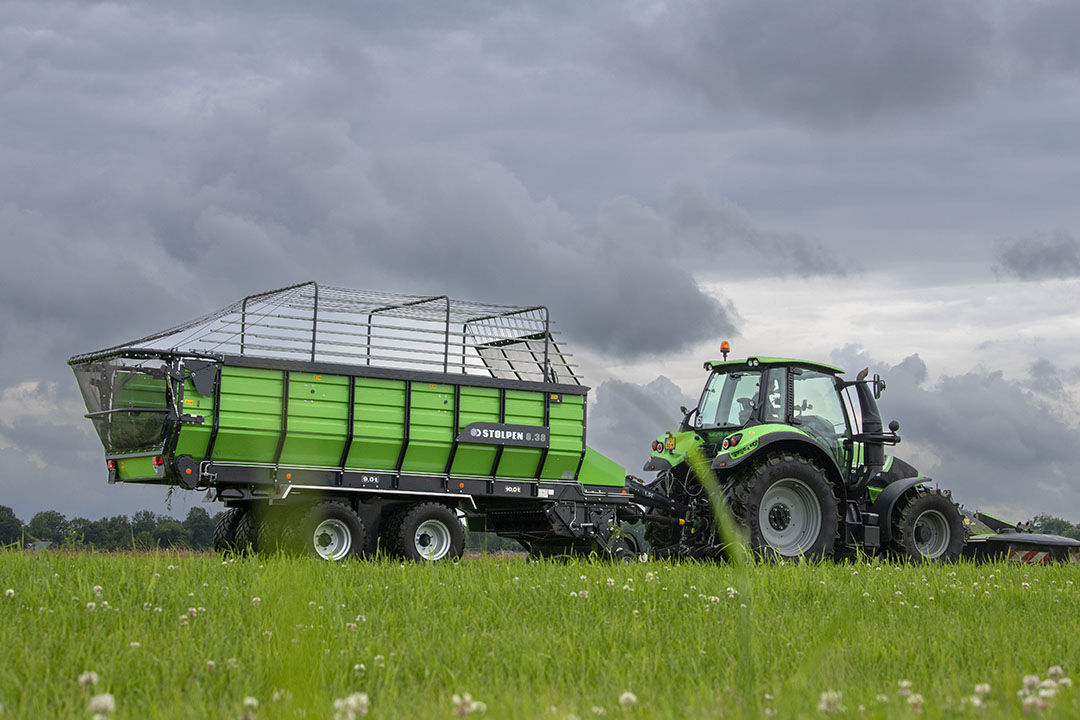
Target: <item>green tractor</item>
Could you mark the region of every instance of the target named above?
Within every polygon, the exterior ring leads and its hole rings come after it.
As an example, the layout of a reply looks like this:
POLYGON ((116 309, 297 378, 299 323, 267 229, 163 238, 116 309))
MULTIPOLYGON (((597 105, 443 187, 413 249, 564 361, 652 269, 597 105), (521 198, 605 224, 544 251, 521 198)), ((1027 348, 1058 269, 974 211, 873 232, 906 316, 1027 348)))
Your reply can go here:
POLYGON ((728 507, 747 535, 748 544, 762 557, 846 557, 857 548, 918 561, 954 561, 964 554, 970 522, 952 498, 906 462, 886 454, 885 446, 900 443, 896 420, 884 427, 877 403, 886 383, 864 370, 853 380, 842 379, 843 370, 826 364, 791 359, 758 357, 729 362, 724 342, 724 360, 704 363, 710 374, 697 407, 687 410, 679 430, 656 438, 644 470, 658 473, 650 482, 628 480, 641 504, 648 507, 646 537, 656 556, 718 557, 726 543, 715 523, 708 493, 692 467, 691 456, 697 451, 710 466, 728 507))

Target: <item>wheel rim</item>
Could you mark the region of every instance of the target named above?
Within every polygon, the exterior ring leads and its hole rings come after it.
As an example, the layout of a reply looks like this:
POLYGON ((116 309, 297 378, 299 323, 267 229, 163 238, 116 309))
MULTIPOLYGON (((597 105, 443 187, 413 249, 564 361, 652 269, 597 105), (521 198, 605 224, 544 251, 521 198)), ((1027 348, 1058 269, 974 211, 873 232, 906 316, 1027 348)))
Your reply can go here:
POLYGON ((315 552, 323 559, 336 560, 346 556, 352 547, 352 533, 346 524, 340 520, 331 518, 323 521, 316 527, 313 533, 313 544, 315 552))
POLYGON ((926 559, 935 559, 945 554, 951 539, 951 530, 945 517, 939 510, 926 510, 916 518, 913 530, 914 540, 917 551, 926 559))
POLYGON ((451 536, 450 529, 443 523, 437 520, 427 520, 419 525, 414 536, 414 542, 417 553, 422 559, 434 561, 442 559, 448 554, 451 544, 451 536))
POLYGON ((766 490, 760 504, 758 523, 763 540, 780 555, 790 557, 797 556, 811 549, 819 537, 822 526, 822 514, 820 502, 810 487, 801 480, 794 478, 785 478, 778 481, 766 490))

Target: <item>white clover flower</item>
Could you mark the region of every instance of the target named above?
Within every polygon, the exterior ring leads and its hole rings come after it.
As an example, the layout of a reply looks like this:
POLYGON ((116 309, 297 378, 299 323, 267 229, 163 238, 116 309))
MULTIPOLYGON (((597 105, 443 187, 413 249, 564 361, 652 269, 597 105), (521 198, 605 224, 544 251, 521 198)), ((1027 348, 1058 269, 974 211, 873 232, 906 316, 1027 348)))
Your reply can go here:
POLYGON ((842 702, 842 693, 838 691, 826 691, 821 693, 819 700, 818 710, 827 714, 843 712, 847 709, 842 702))
POLYGON ((579 597, 583 599, 587 599, 589 596, 589 591, 587 590, 583 590, 579 592, 579 597))
POLYGON ((206 665, 207 663, 207 669, 210 671, 214 670, 215 666, 215 661, 211 659, 208 659, 206 665))
POLYGON ((257 596, 256 596, 252 598, 252 604, 256 607, 260 606, 261 602, 261 598, 257 596))
POLYGON ((250 696, 247 696, 243 699, 242 704, 245 709, 254 710, 258 708, 259 704, 258 700, 254 697, 250 696))
POLYGON ((729 598, 734 598, 739 594, 737 590, 733 587, 725 588, 729 598))
POLYGON ((1035 689, 1041 681, 1039 677, 1035 675, 1028 675, 1023 678, 1022 683, 1023 688, 1029 690, 1035 689))
POLYGON ((981 695, 985 695, 989 694, 991 690, 991 686, 987 683, 983 683, 975 685, 974 690, 976 694, 981 695))
POLYGON ((923 695, 916 693, 909 696, 907 700, 908 705, 917 713, 921 713, 923 705, 923 695))
POLYGON ((1031 586, 1030 583, 1026 582, 1022 582, 1021 586, 1022 586, 1023 589, 1030 589, 1031 586))
POLYGON ((469 693, 462 695, 453 694, 452 701, 454 706, 456 715, 462 717, 473 714, 483 714, 486 710, 486 704, 473 699, 469 693))
POLYGON ((1059 666, 1055 666, 1050 667, 1047 671, 1047 675, 1052 679, 1056 680, 1061 678, 1064 674, 1063 669, 1059 666))
POLYGON ((87 709, 88 712, 97 715, 107 716, 115 712, 116 707, 115 703, 115 699, 112 694, 106 693, 93 696, 89 701, 87 709))
POLYGON ((908 680, 905 679, 898 682, 898 687, 899 689, 898 694, 903 697, 911 696, 912 692, 911 689, 913 684, 908 680))
POLYGON ((877 702, 881 704, 885 704, 890 701, 890 697, 885 694, 878 694, 875 698, 877 702))
POLYGON ((292 695, 290 691, 286 690, 277 689, 272 692, 271 700, 275 703, 291 701, 292 695))
POLYGON ((967 700, 970 705, 975 708, 982 708, 985 702, 983 696, 977 694, 970 696, 967 700))
POLYGON ((93 586, 93 591, 96 596, 101 597, 103 590, 102 586, 98 585, 94 585, 96 586, 93 586))
POLYGON ((1053 699, 1057 695, 1057 691, 1056 687, 1052 688, 1043 688, 1038 691, 1038 697, 1039 697, 1045 700, 1049 700, 1053 699))
POLYGON ((97 607, 95 602, 91 601, 86 604, 86 608, 91 611, 94 611, 97 607))
POLYGON ((15 592, 13 588, 9 588, 5 590, 5 596, 8 598, 13 598, 15 594, 15 592))
POLYGON ((333 704, 335 711, 335 720, 356 720, 356 718, 365 717, 369 710, 370 704, 368 695, 365 693, 355 693, 343 698, 335 700, 333 704))
POLYGON ((1036 696, 1030 696, 1023 698, 1022 705, 1024 713, 1030 713, 1033 711, 1043 709, 1047 707, 1046 701, 1036 696))
MULTIPOLYGON (((609 587, 613 587, 614 586, 616 581, 612 578, 608 578, 606 582, 609 587)), ((7 591, 9 592, 13 594, 13 591, 7 591)))
POLYGON ((1073 682, 1071 678, 1067 677, 1063 677, 1058 680, 1059 687, 1066 688, 1070 688, 1073 686, 1073 682))
POLYGON ((594 715, 600 716, 604 716, 608 713, 605 708, 601 706, 592 706, 591 711, 594 715))
POLYGON ((380 654, 374 656, 373 661, 373 666, 380 668, 385 668, 384 656, 380 654))
POLYGON ((356 632, 358 631, 358 627, 357 623, 353 622, 350 622, 346 624, 347 631, 348 630, 352 632, 356 632))
POLYGON ((140 648, 142 644, 138 641, 132 641, 129 643, 129 647, 134 648, 140 648))
POLYGON ((637 704, 638 700, 637 696, 633 692, 627 691, 621 694, 618 699, 619 704, 624 710, 632 708, 633 706, 637 704))
POLYGON ((99 682, 99 677, 97 673, 93 671, 88 671, 81 673, 78 677, 78 684, 85 686, 90 686, 95 685, 99 682))

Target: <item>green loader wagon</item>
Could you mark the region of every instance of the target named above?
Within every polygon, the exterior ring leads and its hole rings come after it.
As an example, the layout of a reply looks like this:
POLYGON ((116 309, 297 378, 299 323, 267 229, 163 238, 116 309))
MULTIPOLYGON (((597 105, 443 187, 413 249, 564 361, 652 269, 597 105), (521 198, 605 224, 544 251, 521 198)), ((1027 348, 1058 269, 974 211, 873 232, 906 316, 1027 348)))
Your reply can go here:
POLYGON ((471 529, 490 531, 518 540, 535 555, 598 550, 626 556, 641 551, 633 534, 616 531, 620 512, 631 513, 623 468, 587 446, 587 390, 559 343, 545 307, 512 307, 325 287, 307 283, 247 297, 210 315, 130 343, 70 359, 89 414, 105 448, 109 482, 159 484, 200 491, 229 507, 219 520, 215 541, 219 550, 288 548, 336 560, 380 549, 413 559, 440 560, 459 557, 463 549, 463 518, 471 529))

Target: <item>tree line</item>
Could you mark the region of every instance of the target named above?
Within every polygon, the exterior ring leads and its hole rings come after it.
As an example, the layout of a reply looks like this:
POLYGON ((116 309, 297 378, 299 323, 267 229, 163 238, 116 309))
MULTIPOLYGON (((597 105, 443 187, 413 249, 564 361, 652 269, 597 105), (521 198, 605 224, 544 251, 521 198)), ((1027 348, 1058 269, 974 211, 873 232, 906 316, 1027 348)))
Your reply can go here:
POLYGON ((22 543, 48 542, 55 546, 78 548, 91 548, 108 551, 175 547, 196 550, 206 550, 212 548, 217 515, 212 516, 202 507, 192 507, 183 522, 168 515, 159 515, 147 510, 138 511, 131 516, 119 515, 93 520, 80 517, 69 519, 57 511, 50 510, 38 512, 25 525, 15 514, 12 508, 0 505, 0 546, 22 543))
MULTIPOLYGON (((93 520, 79 517, 70 520, 60 513, 52 510, 38 512, 25 524, 16 516, 12 508, 0 505, 0 547, 21 544, 25 546, 38 542, 49 542, 50 546, 107 551, 142 550, 157 548, 179 548, 201 551, 212 549, 216 523, 219 513, 212 516, 202 507, 192 507, 183 521, 146 510, 136 512, 131 517, 120 515, 93 520)), ((514 541, 488 533, 466 532, 466 547, 489 552, 521 550, 521 546, 514 541)))

